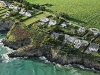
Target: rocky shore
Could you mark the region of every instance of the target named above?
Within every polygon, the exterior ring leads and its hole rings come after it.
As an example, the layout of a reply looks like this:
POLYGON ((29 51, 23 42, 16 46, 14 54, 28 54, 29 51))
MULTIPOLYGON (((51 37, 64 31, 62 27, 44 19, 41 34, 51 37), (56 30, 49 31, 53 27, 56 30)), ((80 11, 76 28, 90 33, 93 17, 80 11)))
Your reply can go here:
MULTIPOLYGON (((19 50, 18 48, 19 46, 19 45, 15 43, 16 44, 12 43, 14 44, 10 44, 3 42, 4 44, 5 45, 11 48, 16 49, 14 48, 18 49, 18 50, 17 50, 14 52, 10 54, 7 55, 12 58, 15 57, 34 57, 39 58, 37 57, 45 56, 47 59, 48 60, 51 62, 53 62, 63 65, 73 64, 77 65, 75 64, 80 65, 82 65, 87 68, 92 69, 94 68, 95 70, 100 71, 100 64, 95 61, 91 61, 84 57, 75 56, 71 55, 66 57, 64 54, 62 56, 59 52, 59 50, 54 50, 50 48, 52 47, 48 46, 36 47, 37 48, 32 47, 28 47, 24 49, 26 50, 19 50)), ((27 45, 28 44, 22 41, 23 44, 27 45)))
POLYGON ((9 19, 10 20, 1 20, 0 23, 0 32, 9 31, 12 26, 14 23, 13 21, 9 19))
MULTIPOLYGON (((94 61, 87 59, 87 57, 86 56, 82 54, 81 56, 75 55, 67 55, 66 57, 66 53, 61 52, 61 50, 57 50, 53 49, 50 45, 46 45, 40 46, 38 42, 35 46, 31 45, 32 40, 27 36, 31 36, 30 35, 30 33, 24 29, 20 28, 17 28, 20 26, 16 25, 11 31, 10 29, 10 32, 8 36, 8 37, 7 37, 2 41, 4 45, 5 46, 9 47, 15 50, 13 53, 8 54, 8 56, 13 58, 14 57, 34 57, 39 58, 37 57, 45 56, 47 59, 48 60, 51 62, 54 62, 62 65, 75 64, 82 65, 87 68, 93 69, 94 68, 96 70, 100 71, 100 63, 94 60, 94 61), (16 39, 16 42, 13 38, 13 42, 11 39, 12 37, 9 36, 20 36, 16 38, 19 38, 17 39, 21 39, 23 40, 18 40, 16 39), (8 38, 12 41, 8 42, 8 38), (26 36, 26 34, 27 34, 29 35, 26 36), (18 34, 17 32, 18 30, 18 34), (22 34, 19 34, 20 33, 22 34)), ((4 23, 0 22, 0 31, 8 31, 11 27, 13 24, 13 22, 7 21, 7 22, 5 21, 4 23)), ((39 39, 41 38, 39 37, 38 37, 39 39)), ((41 41, 40 39, 39 43, 41 41)), ((95 59, 94 57, 93 59, 95 59)))

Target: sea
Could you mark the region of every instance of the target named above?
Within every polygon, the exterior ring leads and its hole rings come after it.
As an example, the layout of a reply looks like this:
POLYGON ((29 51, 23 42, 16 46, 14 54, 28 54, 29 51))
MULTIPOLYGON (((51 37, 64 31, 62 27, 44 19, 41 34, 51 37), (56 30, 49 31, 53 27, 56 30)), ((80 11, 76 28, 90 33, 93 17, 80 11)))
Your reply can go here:
POLYGON ((94 70, 84 69, 84 67, 80 66, 80 68, 75 67, 71 65, 68 65, 62 66, 58 64, 56 64, 50 63, 48 60, 47 61, 45 57, 41 57, 36 59, 34 58, 26 58, 28 57, 24 58, 9 58, 7 54, 12 52, 15 51, 7 47, 4 47, 3 43, 1 42, 3 38, 4 39, 6 36, 6 34, 0 34, 0 75, 100 75, 100 72, 92 71, 94 70))

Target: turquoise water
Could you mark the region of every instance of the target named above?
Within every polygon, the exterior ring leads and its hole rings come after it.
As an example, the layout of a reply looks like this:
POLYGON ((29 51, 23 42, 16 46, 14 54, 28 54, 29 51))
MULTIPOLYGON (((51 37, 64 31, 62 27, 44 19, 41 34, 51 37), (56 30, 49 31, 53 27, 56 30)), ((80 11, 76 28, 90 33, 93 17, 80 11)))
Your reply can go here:
MULTIPOLYGON (((100 73, 95 73, 92 71, 79 69, 77 68, 73 68, 72 66, 68 66, 64 67, 65 66, 56 65, 44 63, 44 61, 38 59, 34 59, 20 58, 16 58, 12 59, 7 56, 6 53, 8 53, 12 51, 13 50, 8 49, 10 48, 4 47, 2 43, 0 43, 0 75, 100 75, 100 73)), ((6 36, 4 35, 0 35, 0 39, 4 38, 6 36)))

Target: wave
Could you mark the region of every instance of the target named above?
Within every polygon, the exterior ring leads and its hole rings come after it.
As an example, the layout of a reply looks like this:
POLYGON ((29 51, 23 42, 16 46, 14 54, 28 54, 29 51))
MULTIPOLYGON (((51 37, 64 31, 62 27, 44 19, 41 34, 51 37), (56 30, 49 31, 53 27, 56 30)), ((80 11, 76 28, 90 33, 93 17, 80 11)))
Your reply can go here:
POLYGON ((44 61, 45 63, 49 63, 51 62, 47 60, 45 56, 41 56, 40 58, 39 56, 39 59, 44 61))
POLYGON ((8 53, 4 54, 1 55, 2 59, 2 62, 5 63, 12 62, 10 61, 14 60, 18 58, 9 58, 8 53))
POLYGON ((2 60, 2 62, 8 63, 9 62, 12 60, 17 59, 15 58, 9 58, 8 54, 14 51, 15 50, 13 50, 10 48, 6 46, 5 47, 2 41, 4 38, 2 39, 0 39, 0 46, 5 50, 7 50, 7 53, 3 54, 1 54, 2 60))

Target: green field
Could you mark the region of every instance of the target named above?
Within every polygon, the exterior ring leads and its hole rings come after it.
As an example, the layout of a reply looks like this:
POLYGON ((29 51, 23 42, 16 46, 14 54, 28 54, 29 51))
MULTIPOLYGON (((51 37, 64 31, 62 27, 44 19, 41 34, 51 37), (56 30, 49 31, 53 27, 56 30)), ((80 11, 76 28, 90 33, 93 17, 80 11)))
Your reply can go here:
POLYGON ((34 16, 29 19, 25 21, 24 20, 24 24, 29 25, 39 20, 40 20, 40 18, 49 16, 49 14, 43 13, 41 14, 40 14, 36 16, 34 16))
POLYGON ((72 19, 73 22, 79 25, 92 27, 96 27, 96 28, 100 29, 100 0, 27 0, 28 2, 36 4, 44 4, 48 3, 54 5, 50 7, 47 8, 53 11, 57 11, 59 13, 60 12, 64 12, 68 14, 69 14, 72 19))

